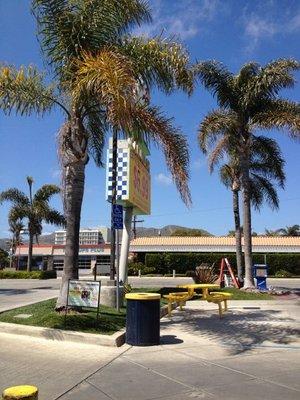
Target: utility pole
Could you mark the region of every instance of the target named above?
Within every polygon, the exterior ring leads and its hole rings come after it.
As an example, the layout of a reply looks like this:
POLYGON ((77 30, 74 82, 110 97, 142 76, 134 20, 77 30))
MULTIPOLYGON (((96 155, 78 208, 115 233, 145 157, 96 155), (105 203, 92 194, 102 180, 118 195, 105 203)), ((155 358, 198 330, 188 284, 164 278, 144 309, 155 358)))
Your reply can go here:
POLYGON ((133 238, 135 239, 137 235, 136 234, 136 225, 137 223, 141 223, 145 221, 143 220, 137 220, 137 217, 138 216, 134 215, 132 223, 133 223, 132 234, 133 232, 133 238))

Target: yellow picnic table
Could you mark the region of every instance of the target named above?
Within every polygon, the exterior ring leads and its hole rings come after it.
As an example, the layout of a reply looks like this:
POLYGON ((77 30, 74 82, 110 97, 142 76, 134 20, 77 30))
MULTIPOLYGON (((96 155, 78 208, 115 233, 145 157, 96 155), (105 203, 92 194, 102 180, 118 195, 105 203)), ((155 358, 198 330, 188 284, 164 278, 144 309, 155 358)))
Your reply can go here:
POLYGON ((178 287, 187 289, 188 291, 189 296, 191 299, 194 295, 194 290, 197 289, 202 289, 202 296, 204 300, 206 300, 208 296, 210 288, 211 289, 219 289, 220 287, 220 285, 216 284, 188 284, 186 285, 178 285, 178 287))

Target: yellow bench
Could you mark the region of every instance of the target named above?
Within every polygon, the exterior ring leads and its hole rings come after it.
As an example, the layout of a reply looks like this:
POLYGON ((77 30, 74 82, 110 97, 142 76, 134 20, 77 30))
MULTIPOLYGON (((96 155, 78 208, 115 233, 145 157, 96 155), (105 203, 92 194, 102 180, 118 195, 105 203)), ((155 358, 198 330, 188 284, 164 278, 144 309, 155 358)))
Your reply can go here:
POLYGON ((190 299, 191 298, 188 292, 175 292, 171 293, 167 294, 169 295, 164 295, 163 297, 168 300, 168 316, 171 317, 172 307, 172 303, 177 302, 175 303, 179 303, 180 310, 184 310, 183 309, 182 307, 185 305, 186 301, 190 299))
POLYGON ((221 292, 212 292, 207 296, 206 300, 213 303, 218 304, 220 318, 222 317, 223 313, 223 311, 227 311, 228 309, 227 301, 232 297, 232 294, 231 293, 221 292), (224 302, 224 310, 222 307, 222 302, 224 302))

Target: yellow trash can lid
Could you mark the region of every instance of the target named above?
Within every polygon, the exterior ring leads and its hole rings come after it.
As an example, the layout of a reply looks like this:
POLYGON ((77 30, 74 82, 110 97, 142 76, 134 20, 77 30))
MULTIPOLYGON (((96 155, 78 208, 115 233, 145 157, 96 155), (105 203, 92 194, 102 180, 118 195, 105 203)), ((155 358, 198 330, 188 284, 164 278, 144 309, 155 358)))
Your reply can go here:
POLYGON ((21 385, 19 386, 9 387, 3 391, 3 395, 2 395, 4 400, 9 399, 15 400, 22 399, 27 399, 29 400, 37 398, 38 388, 34 386, 26 385, 21 385))
POLYGON ((129 293, 125 295, 125 298, 131 300, 159 300, 161 299, 161 295, 157 293, 129 293))

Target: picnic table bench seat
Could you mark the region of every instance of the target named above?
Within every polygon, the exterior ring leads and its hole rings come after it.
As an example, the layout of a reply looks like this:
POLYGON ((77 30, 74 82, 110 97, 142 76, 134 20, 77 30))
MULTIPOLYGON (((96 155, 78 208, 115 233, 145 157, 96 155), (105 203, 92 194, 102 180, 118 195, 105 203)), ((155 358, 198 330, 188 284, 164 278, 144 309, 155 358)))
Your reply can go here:
POLYGON ((213 303, 218 304, 219 312, 219 317, 221 318, 223 315, 223 311, 227 311, 228 308, 227 301, 229 299, 233 296, 232 295, 231 293, 223 292, 210 292, 206 299, 208 302, 212 302, 213 303), (222 302, 224 302, 224 310, 222 307, 222 302))

